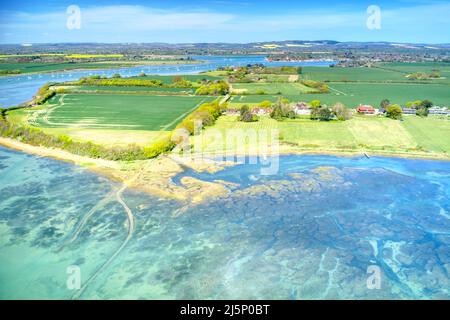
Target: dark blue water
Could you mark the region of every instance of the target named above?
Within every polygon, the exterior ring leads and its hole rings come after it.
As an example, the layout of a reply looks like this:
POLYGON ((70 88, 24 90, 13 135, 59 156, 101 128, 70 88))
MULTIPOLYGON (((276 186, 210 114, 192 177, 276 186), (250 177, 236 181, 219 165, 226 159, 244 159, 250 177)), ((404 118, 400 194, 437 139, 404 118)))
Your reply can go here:
MULTIPOLYGON (((79 298, 84 299, 109 298, 184 299, 230 298, 241 299, 370 299, 375 298, 398 299, 417 299, 450 298, 450 162, 381 158, 343 158, 327 156, 285 156, 280 159, 280 171, 275 175, 261 177, 258 165, 238 165, 214 174, 197 174, 187 171, 177 177, 190 176, 210 181, 221 180, 233 183, 227 196, 217 197, 197 206, 193 206, 128 190, 123 196, 136 218, 136 229, 131 240, 120 254, 90 282, 79 298), (380 289, 368 289, 368 267, 380 268, 380 289)), ((101 177, 69 164, 0 149, 0 298, 72 298, 77 293, 67 288, 67 266, 80 267, 82 284, 87 281, 124 241, 127 235, 127 221, 124 209, 114 198, 100 206, 87 221, 76 240, 67 244, 77 226, 87 213, 118 186, 101 177)))

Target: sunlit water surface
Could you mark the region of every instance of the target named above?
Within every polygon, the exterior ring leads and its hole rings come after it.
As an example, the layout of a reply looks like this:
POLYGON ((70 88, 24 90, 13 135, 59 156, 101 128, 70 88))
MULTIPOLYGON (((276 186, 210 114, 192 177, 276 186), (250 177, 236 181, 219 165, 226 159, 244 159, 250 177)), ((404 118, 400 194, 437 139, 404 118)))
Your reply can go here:
POLYGON ((127 237, 127 222, 125 210, 113 197, 96 211, 90 210, 119 185, 74 165, 0 148, 0 298, 89 299, 214 299, 295 299, 450 298, 450 167, 448 162, 375 158, 342 158, 327 156, 286 156, 281 159, 279 174, 261 177, 259 165, 238 165, 215 174, 197 174, 188 171, 181 174, 211 181, 222 180, 233 183, 234 187, 229 195, 189 209, 181 215, 174 214, 183 204, 128 190, 123 197, 136 219, 136 229, 129 243, 107 267, 100 269, 127 237), (81 294, 67 288, 68 266, 80 267, 82 284, 96 274, 81 294), (378 266, 381 271, 381 289, 367 289, 368 266, 378 266), (90 211, 92 213, 77 237, 70 243, 76 229, 90 211))

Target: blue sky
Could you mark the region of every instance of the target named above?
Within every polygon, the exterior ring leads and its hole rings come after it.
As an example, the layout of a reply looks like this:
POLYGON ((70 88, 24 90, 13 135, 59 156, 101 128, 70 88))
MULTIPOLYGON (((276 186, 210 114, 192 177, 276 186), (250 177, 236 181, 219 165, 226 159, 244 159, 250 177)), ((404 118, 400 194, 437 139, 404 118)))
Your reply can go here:
POLYGON ((41 1, 8 0, 0 2, 0 43, 100 42, 112 43, 121 42, 157 42, 180 43, 205 42, 249 42, 283 40, 381 41, 424 43, 450 43, 450 1, 395 0, 391 1, 350 1, 346 0, 334 1, 311 0, 307 1, 227 0, 204 0, 186 1, 174 0, 156 1, 84 0, 58 1, 53 0, 41 1), (369 16, 367 9, 371 5, 377 5, 381 10, 381 29, 367 29, 366 22, 369 16), (77 5, 80 9, 81 24, 79 29, 67 29, 68 14, 67 9, 69 5, 77 5))

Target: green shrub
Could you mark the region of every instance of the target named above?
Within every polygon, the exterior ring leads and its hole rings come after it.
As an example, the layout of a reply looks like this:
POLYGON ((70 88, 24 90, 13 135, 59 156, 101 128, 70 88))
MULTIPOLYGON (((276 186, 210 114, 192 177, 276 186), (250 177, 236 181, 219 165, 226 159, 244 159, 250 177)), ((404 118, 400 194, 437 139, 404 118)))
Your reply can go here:
POLYGON ((56 91, 52 89, 51 90, 51 85, 52 84, 48 83, 46 84, 38 90, 37 94, 34 97, 34 103, 38 105, 42 105, 43 104, 55 95, 56 95, 56 91))
POLYGON ((321 101, 319 100, 313 100, 308 104, 312 107, 310 108, 319 108, 321 105, 321 101))
POLYGON ((265 100, 260 103, 258 105, 259 108, 267 109, 271 107, 272 105, 272 104, 269 100, 265 100))
POLYGON ((0 75, 9 75, 20 74, 23 73, 19 70, 0 70, 0 75))
POLYGON ((177 76, 173 78, 172 83, 170 86, 170 87, 181 88, 192 88, 193 86, 192 82, 185 79, 179 76, 177 76))
POLYGON ((10 122, 4 120, 0 120, 0 136, 12 138, 31 145, 58 148, 77 155, 116 161, 120 160, 124 161, 139 160, 147 159, 143 149, 135 145, 131 145, 126 147, 121 147, 109 148, 97 145, 91 142, 77 142, 64 135, 56 136, 47 134, 37 128, 32 128, 10 123, 10 122))
POLYGON ((310 117, 312 120, 327 121, 331 120, 333 116, 333 115, 332 111, 327 107, 323 106, 321 107, 312 109, 310 117))
POLYGON ((202 85, 196 90, 196 94, 199 95, 224 95, 229 93, 229 86, 227 82, 220 80, 219 81, 215 81, 206 83, 202 85))
POLYGON ((402 117, 402 108, 397 104, 390 104, 386 109, 386 116, 393 119, 401 119, 402 117))
POLYGON ((416 115, 417 115, 421 117, 427 117, 429 113, 429 110, 427 108, 423 107, 422 107, 418 109, 417 108, 416 115))
POLYGON ((239 121, 246 122, 252 122, 257 121, 257 117, 252 114, 248 106, 246 105, 244 105, 240 110, 240 114, 239 121))
POLYGON ((332 111, 339 121, 345 121, 351 119, 352 115, 351 110, 347 109, 342 103, 337 103, 332 107, 332 111))
POLYGON ((168 136, 159 140, 148 147, 145 147, 143 151, 146 158, 152 158, 156 157, 161 154, 169 151, 173 149, 175 145, 170 136, 168 136))
POLYGON ((329 91, 329 87, 325 83, 317 81, 311 80, 302 80, 301 83, 306 86, 317 90, 320 93, 328 93, 329 91))
POLYGON ((102 86, 122 86, 126 87, 128 86, 147 87, 163 87, 164 83, 162 81, 154 79, 147 79, 125 78, 102 78, 99 76, 93 76, 87 77, 82 78, 78 81, 71 83, 74 85, 79 85, 102 86))

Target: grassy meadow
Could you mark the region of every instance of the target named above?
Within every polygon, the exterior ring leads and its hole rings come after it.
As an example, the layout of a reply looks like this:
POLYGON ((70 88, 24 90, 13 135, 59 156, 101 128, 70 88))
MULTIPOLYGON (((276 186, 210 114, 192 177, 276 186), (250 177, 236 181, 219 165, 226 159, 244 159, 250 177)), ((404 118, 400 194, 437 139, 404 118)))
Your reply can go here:
POLYGON ((355 81, 367 82, 372 81, 382 82, 387 81, 405 81, 409 80, 404 76, 406 75, 399 72, 392 71, 376 68, 368 68, 364 67, 354 68, 342 68, 336 67, 332 68, 328 67, 304 67, 301 77, 303 79, 332 82, 355 81))
MULTIPOLYGON (((79 85, 75 86, 61 86, 70 93, 58 94, 42 106, 9 112, 8 117, 13 121, 38 127, 49 133, 67 135, 74 139, 97 142, 105 145, 118 144, 132 144, 145 145, 170 131, 202 103, 212 101, 218 97, 194 96, 195 88, 181 88, 97 86, 79 85)), ((342 151, 417 154, 428 154, 448 157, 450 147, 450 119, 442 119, 435 117, 422 118, 414 116, 405 116, 402 122, 384 117, 369 117, 356 115, 351 120, 322 122, 312 121, 308 117, 278 121, 265 116, 259 117, 259 121, 247 123, 238 121, 236 116, 221 116, 212 127, 206 127, 200 144, 196 142, 196 148, 206 152, 224 152, 223 143, 231 129, 249 129, 258 131, 272 129, 278 129, 284 147, 321 152, 342 151), (216 140, 218 131, 222 140, 216 140)), ((417 71, 414 64, 384 64, 377 68, 333 68, 305 67, 301 78, 327 82, 330 93, 313 93, 311 89, 298 82, 289 82, 289 75, 260 75, 263 81, 250 83, 231 83, 233 93, 229 103, 229 107, 253 106, 265 100, 275 102, 283 96, 292 102, 318 100, 329 105, 340 102, 353 109, 360 104, 371 104, 377 107, 382 99, 387 98, 393 103, 404 104, 409 101, 429 99, 437 105, 448 106, 450 99, 450 85, 444 82, 447 65, 418 64, 417 68, 426 73, 440 67, 444 76, 441 83, 434 80, 425 83, 405 80, 405 74, 417 71)), ((224 79, 218 74, 198 74, 194 75, 181 75, 185 80, 195 81, 224 79)), ((159 80, 167 85, 172 83, 175 76, 148 75, 139 79, 159 80)), ((234 151, 242 141, 236 141, 234 145, 225 146, 234 151)), ((248 142, 246 148, 255 147, 248 142)))
POLYGON ((344 103, 347 107, 352 108, 360 104, 370 104, 374 106, 379 106, 380 102, 384 97, 388 99, 393 103, 404 104, 410 101, 430 99, 434 104, 446 106, 450 103, 450 86, 441 84, 414 84, 392 83, 329 83, 330 93, 326 94, 319 94, 303 95, 306 100, 318 99, 325 103, 330 105, 339 102, 344 103))
MULTIPOLYGON (((196 146, 197 151, 221 153, 225 150, 235 150, 243 147, 236 144, 226 145, 216 144, 218 132, 220 132, 219 136, 228 137, 233 130, 248 130, 256 132, 263 130, 277 129, 282 142, 298 150, 325 151, 361 151, 386 153, 425 154, 431 154, 447 156, 450 152, 450 140, 444 138, 450 135, 450 121, 445 119, 408 117, 403 121, 394 120, 383 117, 356 116, 348 121, 337 121, 323 122, 306 119, 289 119, 282 121, 277 121, 266 116, 260 117, 258 122, 247 123, 238 121, 237 116, 221 116, 215 125, 206 129, 201 143, 196 146)), ((245 146, 250 150, 254 146, 245 146)))
POLYGON ((280 82, 274 82, 272 83, 236 83, 232 84, 233 90, 243 93, 244 92, 248 94, 259 94, 264 93, 270 95, 274 95, 278 94, 285 95, 296 95, 304 93, 314 92, 317 91, 311 88, 307 87, 300 83, 280 82))
POLYGON ((344 104, 349 108, 354 108, 360 104, 370 104, 377 107, 381 101, 386 98, 392 102, 403 105, 411 101, 429 99, 437 106, 450 106, 450 63, 383 63, 368 67, 343 68, 337 67, 304 67, 299 80, 311 80, 325 82, 329 88, 329 93, 319 93, 298 83, 289 83, 286 78, 283 83, 283 78, 274 79, 270 83, 266 78, 264 82, 246 83, 233 83, 234 95, 231 101, 232 105, 238 107, 244 104, 255 105, 264 100, 275 102, 281 95, 292 102, 301 101, 319 100, 323 103, 330 105, 340 102, 344 104), (430 73, 438 69, 442 78, 425 80, 414 80, 406 78, 408 74, 418 72, 430 73))
POLYGON ((116 130, 146 130, 150 131, 169 130, 173 129, 176 125, 180 121, 201 103, 211 101, 215 98, 213 97, 175 96, 141 95, 95 94, 67 94, 54 96, 49 102, 49 107, 31 113, 28 118, 30 123, 38 127, 55 128, 74 128, 116 130))
POLYGON ((193 94, 196 90, 192 88, 158 87, 154 87, 132 86, 123 87, 117 86, 63 86, 63 88, 69 91, 84 91, 93 92, 98 91, 103 92, 107 91, 108 92, 141 92, 145 93, 146 92, 150 93, 159 92, 175 93, 186 94, 193 94))
MULTIPOLYGON (((159 80, 165 84, 167 84, 167 85, 172 83, 174 78, 179 76, 169 75, 148 75, 144 76, 140 76, 130 77, 130 79, 138 79, 155 80, 159 80)), ((180 75, 183 79, 194 82, 205 80, 207 80, 212 81, 221 79, 220 77, 208 75, 200 74, 190 74, 188 75, 180 75)))
POLYGON ((304 79, 310 79, 319 81, 334 82, 344 82, 348 81, 353 82, 414 82, 413 80, 409 80, 406 76, 411 73, 419 72, 430 73, 434 70, 439 70, 442 78, 436 79, 425 80, 425 82, 434 83, 450 83, 450 63, 436 63, 432 62, 426 63, 404 63, 397 62, 393 63, 380 63, 371 67, 343 68, 336 67, 332 68, 310 67, 304 67, 302 77, 304 79))

